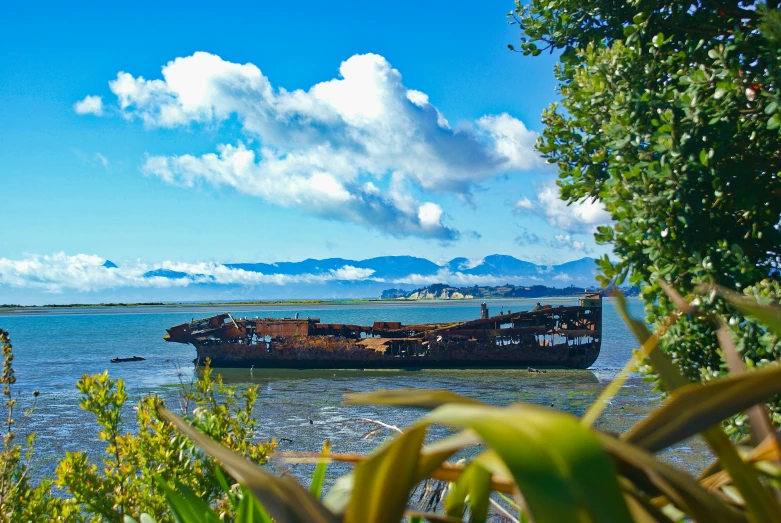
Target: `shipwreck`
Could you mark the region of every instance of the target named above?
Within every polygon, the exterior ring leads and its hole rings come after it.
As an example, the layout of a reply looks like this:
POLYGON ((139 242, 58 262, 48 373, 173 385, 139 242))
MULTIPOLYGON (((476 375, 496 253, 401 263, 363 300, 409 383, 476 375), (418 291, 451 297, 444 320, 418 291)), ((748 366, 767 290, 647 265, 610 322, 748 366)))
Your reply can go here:
POLYGON ((509 368, 550 367, 585 369, 594 363, 600 352, 602 324, 602 297, 600 293, 584 293, 576 306, 539 306, 532 311, 522 311, 489 316, 487 305, 482 304, 480 319, 451 323, 404 325, 398 322, 379 321, 370 326, 321 323, 319 318, 236 318, 226 313, 171 327, 163 337, 167 341, 194 345, 197 353, 196 364, 209 359, 213 367, 248 368, 333 369, 509 368))

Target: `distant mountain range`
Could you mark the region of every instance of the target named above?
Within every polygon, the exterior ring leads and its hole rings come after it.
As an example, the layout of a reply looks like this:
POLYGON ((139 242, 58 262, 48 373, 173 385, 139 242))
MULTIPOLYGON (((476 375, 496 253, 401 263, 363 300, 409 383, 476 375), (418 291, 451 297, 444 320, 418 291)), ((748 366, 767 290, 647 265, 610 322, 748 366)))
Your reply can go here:
MULTIPOLYGON (((298 262, 260 263, 231 263, 220 266, 229 272, 244 275, 238 288, 231 292, 231 296, 240 296, 242 288, 256 298, 320 298, 324 297, 339 298, 368 297, 379 296, 383 290, 391 288, 409 290, 432 284, 444 284, 460 287, 479 285, 540 285, 560 288, 572 286, 588 288, 596 285, 595 274, 597 269, 594 259, 587 257, 561 264, 547 266, 521 260, 512 256, 495 254, 478 260, 459 257, 441 265, 427 259, 413 256, 387 256, 358 260, 340 258, 308 259, 298 262)), ((223 290, 236 287, 237 283, 222 281, 215 276, 168 268, 158 268, 144 273, 144 278, 163 278, 176 280, 192 278, 196 287, 203 290, 205 286, 220 286, 223 290)), ((107 265, 116 265, 107 260, 107 265)))
POLYGON ((0 274, 0 303, 38 304, 43 303, 81 303, 187 301, 234 301, 239 300, 377 298, 386 290, 395 289, 404 292, 440 283, 455 288, 503 286, 507 284, 526 287, 541 286, 560 289, 572 286, 583 288, 594 286, 597 268, 593 258, 584 258, 556 265, 539 265, 510 256, 495 254, 481 259, 455 258, 449 261, 437 263, 425 258, 410 256, 386 256, 360 260, 340 258, 308 259, 298 262, 261 263, 173 262, 145 263, 141 261, 114 262, 95 255, 70 256, 60 254, 42 258, 32 265, 38 272, 31 272, 29 265, 0 274))
MULTIPOLYGON (((596 264, 594 259, 587 257, 557 265, 545 266, 518 259, 512 256, 494 254, 474 262, 462 257, 453 259, 441 266, 425 258, 409 256, 388 256, 372 258, 364 260, 353 260, 340 258, 316 259, 307 259, 299 262, 259 263, 242 263, 224 264, 227 268, 271 275, 316 275, 331 274, 347 267, 372 271, 365 279, 389 281, 411 279, 415 277, 432 278, 440 275, 445 278, 469 278, 478 279, 482 277, 499 281, 505 278, 546 285, 559 285, 566 283, 591 285, 595 283, 596 264)), ((146 274, 150 275, 165 275, 164 271, 157 270, 146 274)), ((171 277, 180 277, 185 273, 178 273, 171 277)), ((437 283, 459 283, 457 282, 443 281, 437 283)))
POLYGON ((260 263, 247 263, 225 264, 226 267, 267 274, 298 275, 309 274, 318 275, 340 270, 345 267, 351 267, 372 271, 371 278, 397 279, 416 274, 424 276, 436 274, 442 267, 427 259, 410 256, 385 256, 358 261, 340 258, 329 258, 321 260, 309 259, 298 262, 281 262, 272 264, 260 263))

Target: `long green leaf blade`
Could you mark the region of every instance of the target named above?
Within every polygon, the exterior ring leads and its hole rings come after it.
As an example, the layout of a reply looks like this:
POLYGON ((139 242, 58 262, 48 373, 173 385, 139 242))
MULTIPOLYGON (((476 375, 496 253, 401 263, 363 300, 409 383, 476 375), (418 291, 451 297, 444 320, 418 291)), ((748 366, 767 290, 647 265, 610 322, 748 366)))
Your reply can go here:
POLYGON ((259 467, 238 454, 214 441, 187 423, 175 414, 160 406, 158 412, 162 418, 174 424, 177 428, 191 439, 208 455, 220 462, 225 470, 241 483, 245 485, 262 504, 277 523, 338 523, 336 517, 292 478, 277 476, 259 467))
MULTIPOLYGON (((767 488, 760 481, 757 473, 752 467, 745 463, 720 427, 711 427, 701 433, 713 451, 720 459, 724 467, 731 475, 736 486, 745 500, 748 510, 756 521, 764 523, 772 523, 776 521, 781 521, 781 508, 767 488)), ((680 373, 668 354, 660 350, 652 350, 648 355, 648 360, 657 372, 667 390, 671 391, 690 384, 680 373)), ((622 295, 618 294, 618 311, 629 326, 639 341, 644 344, 652 336, 646 325, 642 322, 633 318, 629 315, 625 300, 622 295)))
POLYGON ((419 424, 409 429, 385 445, 366 460, 357 465, 354 472, 354 481, 352 492, 345 519, 346 523, 396 523, 401 520, 411 489, 418 481, 416 477, 418 461, 427 425, 419 424))
POLYGON ((663 406, 655 410, 624 434, 621 438, 652 452, 656 452, 702 431, 728 417, 781 392, 781 366, 774 365, 754 371, 728 377, 700 385, 692 384, 674 390, 663 406))
MULTIPOLYGON (((316 499, 320 499, 326 474, 328 463, 327 459, 322 459, 317 465, 313 474, 312 480, 309 491, 316 499)), ((323 458, 327 458, 330 453, 330 440, 327 439, 323 444, 322 453, 323 458)))
POLYGON ((235 523, 273 523, 273 521, 257 499, 252 494, 246 487, 242 486, 242 497, 237 508, 235 518, 235 523))
POLYGON ((159 486, 164 493, 172 514, 178 523, 200 523, 204 522, 213 523, 218 523, 221 521, 206 501, 199 497, 188 487, 177 482, 175 489, 171 486, 159 476, 155 478, 159 486))
POLYGON ((694 478, 656 459, 651 455, 641 449, 606 434, 598 433, 599 442, 605 450, 622 462, 625 477, 629 475, 626 467, 637 469, 671 501, 697 521, 714 521, 735 522, 746 521, 745 517, 730 507, 717 497, 703 489, 694 478))
POLYGON ((470 513, 470 523, 485 523, 487 519, 488 513, 489 502, 491 491, 491 473, 477 463, 473 463, 470 468, 472 469, 471 477, 468 485, 470 513))
POLYGON ((425 417, 429 422, 471 428, 479 433, 488 446, 502 458, 519 487, 536 521, 630 521, 630 516, 618 484, 611 460, 601 447, 595 435, 571 416, 531 406, 514 406, 504 409, 487 406, 461 405, 444 405, 425 417))

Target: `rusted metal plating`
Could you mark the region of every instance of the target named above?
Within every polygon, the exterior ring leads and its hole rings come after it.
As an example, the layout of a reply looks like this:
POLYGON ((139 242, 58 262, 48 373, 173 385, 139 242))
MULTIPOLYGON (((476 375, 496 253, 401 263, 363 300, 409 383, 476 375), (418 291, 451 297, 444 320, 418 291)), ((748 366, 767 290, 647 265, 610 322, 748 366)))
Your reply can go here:
POLYGON ((320 318, 273 318, 235 319, 227 313, 171 327, 163 338, 168 341, 195 345, 197 352, 196 362, 209 358, 214 367, 319 368, 459 368, 546 366, 585 368, 593 364, 599 353, 601 342, 602 300, 601 293, 583 294, 577 306, 539 306, 534 310, 489 316, 485 303, 481 308, 481 318, 472 321, 443 324, 403 325, 399 322, 374 322, 372 326, 320 323, 320 318))

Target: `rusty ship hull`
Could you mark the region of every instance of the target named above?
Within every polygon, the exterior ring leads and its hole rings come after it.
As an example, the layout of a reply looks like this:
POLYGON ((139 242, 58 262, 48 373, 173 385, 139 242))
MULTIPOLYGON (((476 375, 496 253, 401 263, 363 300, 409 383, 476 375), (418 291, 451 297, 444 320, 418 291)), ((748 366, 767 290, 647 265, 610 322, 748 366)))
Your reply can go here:
POLYGON ((376 322, 370 326, 320 323, 319 318, 269 318, 235 319, 227 313, 169 328, 166 341, 190 344, 196 348, 195 364, 202 364, 208 359, 213 367, 241 368, 314 369, 445 369, 549 367, 585 369, 595 362, 600 352, 602 311, 600 294, 590 294, 581 298, 578 306, 546 307, 536 310, 490 316, 484 304, 478 320, 446 324, 403 325, 397 322, 376 322))

